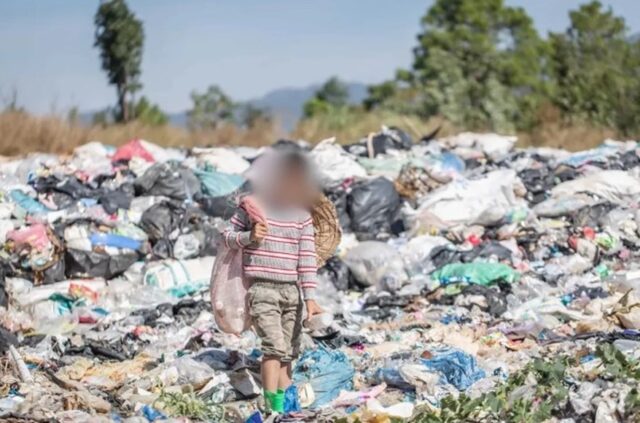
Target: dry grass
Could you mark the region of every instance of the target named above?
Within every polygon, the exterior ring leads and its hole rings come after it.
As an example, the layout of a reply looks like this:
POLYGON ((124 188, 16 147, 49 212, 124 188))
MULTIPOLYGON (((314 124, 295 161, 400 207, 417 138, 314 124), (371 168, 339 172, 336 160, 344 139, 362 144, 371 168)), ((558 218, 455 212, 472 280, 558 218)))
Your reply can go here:
POLYGON ((259 146, 269 144, 284 135, 272 124, 263 122, 248 130, 229 125, 216 130, 198 131, 189 131, 185 129, 169 126, 147 126, 134 122, 124 125, 97 126, 87 127, 71 123, 57 117, 37 117, 19 112, 0 113, 0 154, 9 156, 35 152, 68 153, 78 146, 94 140, 117 146, 136 138, 144 139, 165 146, 184 147, 220 145, 238 145, 259 146))
MULTIPOLYGON (((216 130, 195 131, 169 126, 147 126, 134 122, 124 125, 97 126, 89 127, 71 123, 57 117, 37 117, 18 112, 0 113, 0 155, 12 156, 33 152, 68 153, 79 145, 94 140, 117 146, 137 137, 165 146, 184 147, 222 145, 237 145, 258 146, 267 145, 287 135, 274 124, 263 122, 248 130, 229 125, 216 130)), ((306 120, 300 123, 290 136, 295 139, 304 139, 314 143, 328 137, 336 136, 341 144, 355 142, 370 133, 378 131, 382 124, 401 127, 417 139, 440 127, 439 136, 451 135, 461 131, 445 120, 434 118, 427 120, 384 112, 368 113, 356 110, 350 112, 306 120)), ((544 123, 529 133, 519 133, 519 146, 546 146, 563 148, 574 151, 590 148, 599 144, 606 138, 617 138, 616 131, 596 127, 586 124, 565 124, 555 111, 547 110, 540 120, 544 123)))
POLYGON ((437 135, 442 136, 452 135, 461 132, 444 119, 436 118, 424 120, 414 116, 405 116, 383 111, 367 113, 358 110, 338 116, 329 116, 305 120, 300 122, 292 133, 293 138, 305 139, 311 142, 317 142, 323 139, 335 136, 340 143, 347 144, 355 142, 373 132, 378 132, 383 124, 389 126, 396 126, 405 130, 416 139, 432 132, 436 129, 441 128, 437 135))
POLYGON ((585 122, 574 122, 570 123, 563 119, 561 112, 552 106, 547 105, 541 108, 539 113, 538 120, 543 123, 528 133, 518 133, 519 139, 518 145, 522 147, 531 146, 542 146, 560 148, 566 149, 570 151, 579 151, 595 147, 601 144, 606 138, 619 139, 624 139, 617 131, 611 129, 599 127, 585 122))
MULTIPOLYGON (((381 123, 390 126, 397 126, 406 130, 416 139, 439 128, 438 136, 449 136, 463 131, 449 122, 441 118, 432 118, 426 121, 416 117, 408 117, 390 113, 380 112, 366 113, 356 110, 345 116, 329 116, 311 119, 301 122, 293 133, 294 137, 316 142, 328 137, 336 136, 338 141, 344 144, 355 142, 368 134, 379 130, 381 123)), ((585 123, 569 123, 562 119, 560 112, 551 107, 546 107, 540 111, 539 121, 543 123, 530 132, 518 132, 518 147, 543 146, 561 148, 571 151, 578 151, 592 148, 600 144, 607 138, 620 139, 620 135, 614 130, 599 127, 585 123)))

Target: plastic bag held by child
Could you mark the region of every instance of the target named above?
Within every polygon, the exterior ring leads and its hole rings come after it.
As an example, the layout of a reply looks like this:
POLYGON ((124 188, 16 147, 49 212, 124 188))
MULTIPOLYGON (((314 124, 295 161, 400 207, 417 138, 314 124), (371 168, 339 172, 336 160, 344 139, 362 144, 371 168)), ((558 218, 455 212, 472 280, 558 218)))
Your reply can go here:
MULTIPOLYGON (((247 300, 248 282, 243 275, 243 249, 230 249, 224 243, 220 243, 215 263, 212 272, 210 290, 213 312, 216 324, 224 333, 239 334, 248 329, 250 325, 250 317, 247 300)), ((244 197, 239 205, 246 211, 252 222, 266 223, 264 215, 256 202, 250 197, 244 197)))

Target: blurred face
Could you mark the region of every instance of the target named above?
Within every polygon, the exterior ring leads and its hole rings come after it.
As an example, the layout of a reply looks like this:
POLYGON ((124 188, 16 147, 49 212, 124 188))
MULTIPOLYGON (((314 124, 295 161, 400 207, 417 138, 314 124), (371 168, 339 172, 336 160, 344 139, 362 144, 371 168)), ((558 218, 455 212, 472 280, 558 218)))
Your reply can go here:
POLYGON ((313 206, 319 194, 319 187, 316 186, 313 169, 309 169, 309 165, 295 158, 288 158, 277 153, 272 153, 256 163, 254 170, 250 177, 255 195, 267 203, 280 207, 288 207, 309 209, 313 206))
POLYGON ((276 194, 277 200, 282 206, 301 208, 310 208, 317 193, 309 175, 301 167, 295 166, 291 167, 280 169, 276 178, 276 194))

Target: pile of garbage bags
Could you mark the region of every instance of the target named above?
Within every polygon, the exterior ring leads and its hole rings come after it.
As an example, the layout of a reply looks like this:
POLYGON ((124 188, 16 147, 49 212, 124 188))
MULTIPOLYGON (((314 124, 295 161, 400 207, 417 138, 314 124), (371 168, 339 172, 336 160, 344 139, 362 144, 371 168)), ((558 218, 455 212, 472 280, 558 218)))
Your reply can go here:
POLYGON ((416 139, 400 128, 386 128, 345 146, 330 138, 315 145, 283 140, 270 147, 167 149, 139 139, 116 148, 92 141, 66 156, 37 154, 0 160, 0 357, 0 419, 94 422, 144 422, 160 420, 235 422, 261 422, 260 341, 251 330, 237 336, 223 333, 215 324, 207 293, 220 233, 230 217, 238 194, 251 189, 245 178, 255 159, 270 148, 305 148, 318 169, 325 194, 335 205, 343 235, 335 255, 320 268, 319 304, 334 317, 330 326, 303 333, 303 353, 293 365, 294 389, 286 391, 291 415, 281 421, 440 422, 637 421, 640 415, 640 148, 637 142, 605 140, 599 148, 576 153, 550 148, 516 148, 516 137, 467 133, 449 137, 416 139))

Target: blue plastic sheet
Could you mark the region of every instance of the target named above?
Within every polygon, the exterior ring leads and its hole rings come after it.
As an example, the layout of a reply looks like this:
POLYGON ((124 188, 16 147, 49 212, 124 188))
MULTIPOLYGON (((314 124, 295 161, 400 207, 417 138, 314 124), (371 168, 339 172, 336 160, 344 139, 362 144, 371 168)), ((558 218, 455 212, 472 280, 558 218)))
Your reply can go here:
POLYGON ((261 413, 258 411, 256 411, 245 420, 245 423, 263 423, 263 419, 261 413))
POLYGON ((234 191, 242 185, 246 181, 243 177, 239 175, 222 173, 212 169, 197 169, 193 171, 199 180, 200 180, 204 194, 216 197, 226 195, 234 191))
POLYGON ((166 420, 167 418, 168 417, 161 412, 148 405, 146 405, 141 409, 141 413, 148 421, 152 422, 160 420, 166 420))
POLYGON ((377 383, 384 383, 391 387, 399 389, 407 392, 411 391, 415 391, 415 387, 406 381, 401 375, 397 368, 378 368, 375 373, 375 378, 377 383))
POLYGON ((93 246, 106 246, 118 248, 122 248, 134 250, 137 250, 141 248, 142 244, 141 242, 125 236, 113 234, 98 233, 94 233, 90 235, 90 240, 93 246))
POLYGON ((293 380, 296 385, 303 383, 310 383, 314 393, 316 401, 310 406, 313 408, 322 406, 327 404, 337 397, 341 390, 349 390, 353 389, 353 378, 355 371, 353 366, 343 352, 336 350, 330 350, 323 348, 305 351, 297 362, 293 372, 293 380))
POLYGON ((459 390, 465 390, 477 381, 486 377, 485 371, 479 368, 474 357, 460 350, 452 349, 444 349, 432 350, 433 358, 429 359, 423 359, 422 362, 426 367, 439 373, 441 382, 453 385, 459 390))
POLYGON ((301 412, 301 407, 299 401, 298 391, 297 386, 291 385, 285 390, 284 411, 286 413, 297 412, 301 412))
POLYGON ((441 170, 449 172, 453 174, 458 174, 463 173, 466 167, 465 162, 458 156, 449 152, 445 152, 440 155, 439 159, 441 163, 441 170))
POLYGON ((606 145, 602 145, 594 149, 588 150, 575 153, 564 159, 562 163, 576 168, 590 163, 597 162, 602 163, 606 162, 608 157, 615 154, 619 151, 617 147, 606 145))
POLYGON ((29 214, 37 214, 46 213, 50 211, 50 210, 38 201, 19 190, 11 190, 10 195, 11 199, 20 207, 25 210, 29 214))

